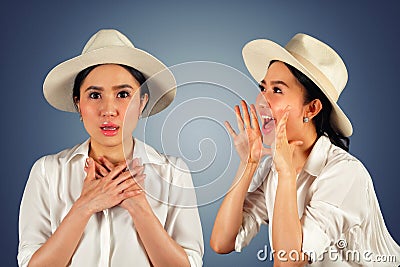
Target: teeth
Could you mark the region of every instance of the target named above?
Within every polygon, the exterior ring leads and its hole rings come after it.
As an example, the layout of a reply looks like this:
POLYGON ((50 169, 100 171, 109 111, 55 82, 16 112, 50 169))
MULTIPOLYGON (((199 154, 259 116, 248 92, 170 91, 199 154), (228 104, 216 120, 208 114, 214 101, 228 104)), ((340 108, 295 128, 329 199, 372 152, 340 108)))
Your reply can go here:
POLYGON ((103 130, 116 130, 116 127, 102 127, 103 130))
POLYGON ((274 118, 270 116, 266 115, 264 115, 260 116, 264 119, 273 120, 274 118))

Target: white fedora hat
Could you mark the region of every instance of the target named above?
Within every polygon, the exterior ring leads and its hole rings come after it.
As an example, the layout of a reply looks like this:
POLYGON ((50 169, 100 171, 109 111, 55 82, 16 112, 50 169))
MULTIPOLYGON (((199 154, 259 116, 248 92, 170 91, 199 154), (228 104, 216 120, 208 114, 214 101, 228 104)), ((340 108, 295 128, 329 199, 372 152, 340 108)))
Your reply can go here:
POLYGON ((113 29, 104 29, 99 31, 89 39, 80 55, 61 63, 52 69, 46 77, 43 86, 43 92, 46 99, 52 106, 63 111, 77 112, 72 97, 74 81, 78 73, 87 67, 100 64, 120 64, 132 67, 140 71, 147 79, 146 83, 150 93, 150 98, 146 108, 141 115, 144 117, 158 113, 169 105, 174 99, 176 92, 176 82, 174 77, 170 70, 160 61, 145 51, 134 47, 128 38, 118 31, 113 29))
POLYGON ((244 46, 242 53, 245 64, 250 73, 256 81, 260 81, 264 79, 268 67, 271 61, 276 60, 284 62, 296 68, 313 81, 321 90, 326 96, 332 105, 331 122, 336 131, 347 137, 352 135, 353 129, 350 121, 337 104, 338 99, 348 80, 348 76, 346 67, 340 56, 330 47, 324 43, 308 35, 299 33, 290 40, 284 48, 272 41, 264 39, 259 39, 251 41, 244 46))

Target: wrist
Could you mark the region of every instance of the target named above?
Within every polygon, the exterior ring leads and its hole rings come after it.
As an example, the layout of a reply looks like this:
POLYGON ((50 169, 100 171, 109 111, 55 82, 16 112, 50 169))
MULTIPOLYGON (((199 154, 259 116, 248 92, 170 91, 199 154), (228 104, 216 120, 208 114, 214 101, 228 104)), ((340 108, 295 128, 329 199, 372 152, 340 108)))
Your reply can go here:
POLYGON ((296 179, 296 172, 293 170, 277 170, 278 176, 278 177, 280 180, 284 180, 295 181, 296 179))
POLYGON ((87 205, 86 201, 80 197, 77 200, 73 205, 71 209, 73 212, 78 214, 83 217, 86 217, 91 218, 89 217, 95 213, 95 212, 90 210, 87 205))
POLYGON ((242 161, 242 159, 239 164, 239 168, 249 170, 255 170, 258 166, 259 162, 246 161, 242 161))
POLYGON ((132 217, 142 216, 143 212, 147 211, 150 206, 144 193, 145 192, 141 193, 144 195, 140 196, 136 196, 134 198, 136 199, 130 199, 130 200, 125 207, 125 209, 129 212, 132 217))
POLYGON ((238 169, 237 174, 233 182, 234 185, 237 185, 238 182, 242 183, 249 184, 253 177, 258 165, 257 163, 253 163, 245 162, 241 161, 238 169))

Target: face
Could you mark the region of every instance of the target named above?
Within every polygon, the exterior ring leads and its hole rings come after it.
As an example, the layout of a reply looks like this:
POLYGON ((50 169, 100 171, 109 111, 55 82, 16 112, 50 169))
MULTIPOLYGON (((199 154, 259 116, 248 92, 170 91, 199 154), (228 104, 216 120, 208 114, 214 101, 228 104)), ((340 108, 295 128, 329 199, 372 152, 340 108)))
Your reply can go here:
POLYGON ((91 141, 105 147, 120 146, 125 138, 132 138, 131 135, 137 124, 139 116, 144 108, 147 101, 147 95, 142 99, 140 99, 140 84, 126 69, 118 65, 112 64, 101 65, 93 69, 84 80, 80 88, 80 100, 76 103, 81 114, 85 128, 91 138, 91 141), (130 118, 125 121, 125 117, 130 118))
POLYGON ((302 134, 304 131, 305 124, 302 119, 307 115, 307 105, 304 105, 304 97, 305 89, 289 70, 284 63, 278 61, 271 64, 264 79, 261 81, 260 85, 261 93, 257 96, 256 103, 256 109, 261 119, 261 128, 264 138, 268 135, 268 139, 271 139, 271 132, 273 128, 273 122, 277 126, 284 113, 285 108, 290 104, 291 108, 286 128, 288 140, 302 140, 302 134))

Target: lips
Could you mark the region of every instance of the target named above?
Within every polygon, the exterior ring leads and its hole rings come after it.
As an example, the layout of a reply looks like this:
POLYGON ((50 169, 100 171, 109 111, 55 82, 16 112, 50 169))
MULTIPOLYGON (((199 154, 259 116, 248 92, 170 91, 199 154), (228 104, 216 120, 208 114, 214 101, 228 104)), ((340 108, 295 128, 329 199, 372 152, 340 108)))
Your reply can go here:
POLYGON ((118 133, 119 127, 118 125, 112 123, 106 122, 105 123, 104 122, 100 128, 102 133, 106 136, 114 136, 118 133))

